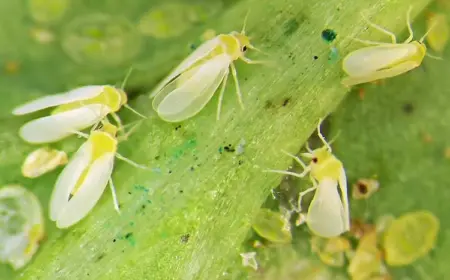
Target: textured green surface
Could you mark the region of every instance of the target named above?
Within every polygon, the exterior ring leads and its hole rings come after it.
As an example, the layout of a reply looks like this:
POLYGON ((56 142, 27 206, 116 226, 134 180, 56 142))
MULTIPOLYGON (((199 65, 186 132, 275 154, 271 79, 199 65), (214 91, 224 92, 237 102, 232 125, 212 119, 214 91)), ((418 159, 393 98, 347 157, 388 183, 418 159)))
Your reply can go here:
MULTIPOLYGON (((19 62, 18 73, 5 72, 0 78, 4 92, 1 104, 0 159, 1 183, 21 183, 33 190, 46 208, 57 172, 32 180, 21 178, 19 167, 26 154, 34 148, 23 143, 17 136, 17 130, 25 121, 42 114, 17 118, 9 114, 13 107, 32 98, 86 84, 119 83, 128 67, 133 64, 136 69, 130 80, 128 88, 133 99, 130 104, 150 117, 131 138, 120 146, 119 151, 135 161, 148 164, 161 170, 152 172, 138 170, 117 161, 114 178, 122 210, 121 217, 114 212, 111 196, 108 190, 89 216, 70 230, 60 231, 48 222, 48 236, 32 263, 21 272, 22 279, 202 279, 231 278, 230 262, 237 257, 252 220, 280 177, 274 174, 263 174, 261 170, 267 168, 285 169, 290 163, 289 158, 280 155, 280 148, 295 152, 313 131, 319 118, 333 111, 347 92, 339 83, 342 74, 339 63, 328 62, 329 46, 321 39, 321 31, 326 27, 336 29, 339 52, 343 55, 358 45, 343 39, 360 33, 366 26, 358 14, 367 8, 370 17, 396 32, 403 30, 404 15, 410 2, 402 0, 350 1, 224 1, 220 12, 176 37, 165 39, 139 36, 139 47, 132 56, 119 48, 102 48, 102 43, 133 25, 137 30, 139 20, 157 1, 98 1, 71 1, 66 12, 60 16, 53 10, 49 11, 50 22, 38 23, 31 18, 29 8, 21 1, 0 1, 0 54, 5 64, 9 61, 19 62), (244 16, 249 9, 248 32, 254 44, 267 52, 276 66, 261 66, 237 64, 246 110, 239 109, 231 82, 227 90, 220 123, 215 121, 216 98, 196 117, 179 125, 165 123, 157 119, 145 93, 179 61, 189 53, 191 44, 196 43, 203 30, 213 28, 219 33, 240 30, 244 16), (102 32, 92 28, 82 31, 98 40, 87 48, 88 54, 82 61, 61 48, 73 19, 99 13, 107 14, 112 24, 120 24, 127 18, 130 24, 102 32), (54 41, 46 44, 38 43, 29 36, 31 28, 45 28, 54 34, 54 41), (224 146, 237 146, 242 138, 246 140, 245 153, 237 156, 224 146)), ((374 211, 400 213, 409 209, 428 206, 438 214, 445 210, 432 200, 441 198, 440 191, 446 186, 436 185, 435 176, 442 177, 446 161, 441 158, 445 144, 445 106, 447 98, 436 83, 423 83, 421 79, 438 76, 446 83, 443 70, 431 68, 440 62, 427 62, 423 69, 391 82, 399 84, 380 92, 376 87, 361 104, 353 94, 339 111, 335 127, 343 130, 336 145, 337 152, 349 169, 349 178, 354 180, 365 172, 374 172, 392 179, 384 183, 374 211), (407 149, 418 149, 420 144, 419 128, 428 129, 437 141, 421 150, 425 154, 414 154, 406 164, 404 158, 413 153, 404 148, 405 138, 419 137, 416 145, 407 149), (395 108, 390 104, 402 96, 410 98, 413 92, 422 104, 412 115, 402 115, 401 106, 395 108), (402 204, 397 203, 399 197, 397 189, 409 190, 409 184, 414 187, 402 204), (393 120, 380 109, 392 110, 402 118, 393 120), (355 119, 353 110, 363 110, 366 115, 374 107, 370 115, 355 119), (376 148, 371 141, 381 138, 378 142, 390 138, 372 154, 376 148), (433 93, 444 101, 438 103, 431 97, 433 93), (418 165, 423 159, 427 154, 430 160, 418 165), (398 155, 390 161, 392 152, 398 155), (371 117, 378 112, 380 119, 371 117), (429 196, 425 203, 423 192, 429 196)), ((74 152, 82 140, 69 139, 55 146, 74 152)), ((14 274, 7 266, 0 266, 1 279, 10 279, 14 274)), ((429 0, 416 0, 413 16, 420 12, 429 0)), ((376 41, 384 38, 381 34, 370 31, 363 35, 376 41)), ((124 111, 121 115, 126 122, 136 118, 124 111)), ((445 249, 440 255, 445 259, 445 249)))

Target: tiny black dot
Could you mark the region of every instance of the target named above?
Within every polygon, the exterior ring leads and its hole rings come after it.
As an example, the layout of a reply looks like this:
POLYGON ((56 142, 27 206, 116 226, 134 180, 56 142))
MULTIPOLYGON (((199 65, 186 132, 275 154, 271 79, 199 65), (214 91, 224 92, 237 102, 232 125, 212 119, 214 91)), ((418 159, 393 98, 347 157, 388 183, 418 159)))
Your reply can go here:
POLYGON ((180 237, 180 241, 183 243, 187 243, 189 240, 190 234, 185 234, 180 237))
POLYGON ((318 56, 315 56, 313 57, 315 61, 316 60, 318 59, 318 56))
POLYGON ((243 46, 243 51, 244 53, 247 49, 247 46, 243 46))
POLYGON ((313 163, 317 163, 318 161, 319 160, 315 157, 313 158, 312 159, 313 163))
POLYGON ((357 184, 359 192, 362 194, 367 194, 368 190, 368 188, 366 184, 360 182, 357 184))
POLYGON ((403 111, 408 114, 411 114, 414 110, 414 106, 410 103, 405 103, 403 106, 403 111))
POLYGON ((172 172, 172 170, 169 170, 168 173, 171 174, 172 172))
POLYGON ((141 208, 144 209, 146 208, 146 205, 142 205, 141 208))
POLYGON ((282 106, 284 107, 288 105, 290 101, 290 98, 286 98, 283 102, 282 106))
POLYGON ((116 242, 116 239, 113 239, 113 242, 116 242))

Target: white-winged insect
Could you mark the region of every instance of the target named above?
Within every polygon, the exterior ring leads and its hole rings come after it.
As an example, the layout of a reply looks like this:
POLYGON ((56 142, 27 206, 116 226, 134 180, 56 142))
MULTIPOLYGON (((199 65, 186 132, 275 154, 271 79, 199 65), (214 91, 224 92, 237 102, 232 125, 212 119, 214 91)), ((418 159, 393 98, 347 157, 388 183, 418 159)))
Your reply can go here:
POLYGON ((245 19, 243 28, 241 32, 234 31, 228 34, 221 34, 206 42, 201 45, 174 69, 152 92, 150 98, 154 97, 152 104, 154 109, 163 120, 170 122, 179 122, 187 119, 195 115, 202 110, 210 100, 221 84, 216 118, 219 120, 223 96, 230 70, 235 83, 237 97, 241 107, 244 107, 236 69, 233 62, 239 59, 249 64, 261 64, 266 62, 260 61, 255 61, 245 57, 245 53, 249 49, 260 51, 250 43, 250 39, 245 33, 245 19))
POLYGON ((22 138, 29 143, 36 144, 49 143, 58 141, 72 134, 76 131, 82 130, 91 126, 101 121, 106 115, 111 114, 120 125, 120 120, 115 113, 123 106, 129 109, 142 117, 143 116, 127 105, 127 96, 123 89, 125 83, 131 72, 130 69, 120 89, 109 85, 90 85, 76 88, 67 92, 42 97, 18 107, 13 110, 13 115, 24 115, 48 108, 55 107, 52 111, 50 115, 30 121, 21 127, 19 133, 22 138))
POLYGON ((25 188, 19 185, 8 185, 0 188, 0 262, 7 262, 16 270, 21 268, 26 265, 37 251, 39 246, 39 242, 43 239, 45 233, 44 228, 45 223, 44 221, 42 208, 37 197, 31 192, 25 188))
MULTIPOLYGON (((114 206, 117 212, 120 212, 115 190, 111 176, 113 169, 115 157, 124 161, 138 168, 149 169, 146 167, 138 164, 117 153, 118 140, 116 134, 118 130, 116 126, 110 123, 106 119, 101 122, 103 126, 99 129, 94 130, 88 135, 78 132, 80 136, 87 138, 87 140, 78 150, 58 177, 50 201, 50 220, 55 221, 58 228, 66 228, 71 226, 83 219, 93 208, 100 198, 109 182, 112 193, 114 206)), ((126 134, 125 139, 131 132, 131 130, 126 134)))
POLYGON ((327 142, 320 131, 321 119, 317 128, 319 137, 324 145, 312 151, 307 145, 308 152, 301 155, 311 160, 308 166, 298 157, 284 151, 285 154, 291 157, 302 166, 304 170, 302 173, 298 173, 282 170, 267 170, 264 172, 271 172, 303 178, 308 174, 314 186, 299 194, 298 205, 296 211, 301 213, 301 202, 304 195, 315 190, 314 197, 310 204, 306 217, 306 223, 312 232, 317 235, 323 237, 332 237, 337 236, 350 229, 350 220, 347 189, 347 183, 345 171, 342 162, 333 155, 330 143, 327 142), (341 194, 340 196, 337 188, 339 184, 341 194))
POLYGON ((367 45, 372 45, 372 46, 361 48, 350 53, 344 58, 342 67, 348 76, 342 80, 342 84, 346 86, 350 86, 369 82, 386 78, 394 77, 414 69, 421 65, 425 55, 438 59, 440 58, 427 54, 427 48, 423 42, 431 29, 428 30, 419 41, 413 41, 413 31, 411 26, 410 17, 412 7, 410 7, 407 13, 407 25, 409 33, 409 37, 402 43, 397 43, 395 34, 378 25, 371 22, 364 16, 363 17, 370 26, 390 36, 393 43, 377 42, 352 38, 352 39, 367 45))

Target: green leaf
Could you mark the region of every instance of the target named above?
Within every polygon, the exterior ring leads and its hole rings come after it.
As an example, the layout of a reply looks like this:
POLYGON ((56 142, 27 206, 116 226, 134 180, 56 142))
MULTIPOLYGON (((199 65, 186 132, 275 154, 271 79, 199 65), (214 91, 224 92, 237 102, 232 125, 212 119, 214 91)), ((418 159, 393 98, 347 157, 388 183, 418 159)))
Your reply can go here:
MULTIPOLYGON (((0 79, 5 91, 0 113, 2 124, 0 139, 3 148, 0 157, 1 183, 20 183, 33 190, 48 211, 47 203, 59 170, 34 180, 24 179, 20 173, 20 166, 27 153, 34 149, 20 140, 16 134, 21 124, 44 113, 23 117, 11 117, 13 107, 42 95, 67 90, 79 85, 113 83, 118 84, 131 64, 136 67, 127 87, 134 108, 151 116, 130 139, 120 145, 119 152, 137 162, 151 165, 155 168, 153 172, 138 170, 117 160, 113 176, 122 210, 120 217, 113 209, 111 196, 108 190, 87 218, 69 230, 57 230, 51 222, 46 223, 48 235, 31 264, 19 273, 22 279, 215 279, 225 274, 231 260, 239 255, 239 249, 261 205, 279 181, 279 175, 261 173, 266 168, 286 169, 291 160, 280 153, 280 149, 291 151, 298 150, 315 128, 318 120, 334 110, 347 93, 340 83, 342 72, 339 62, 328 61, 330 46, 321 39, 322 29, 331 28, 337 32, 336 44, 342 56, 357 47, 346 36, 359 36, 366 25, 358 13, 367 9, 377 22, 398 33, 405 27, 396 20, 405 14, 410 2, 398 0, 344 2, 336 0, 326 1, 224 1, 220 11, 197 22, 177 37, 158 39, 135 33, 141 16, 163 2, 105 0, 101 1, 72 1, 58 23, 40 23, 33 21, 28 7, 21 1, 0 1, 0 51, 20 68, 16 71, 12 65, 0 79), (243 17, 251 9, 247 29, 254 45, 268 52, 272 65, 246 65, 240 61, 236 63, 246 109, 240 111, 231 82, 227 87, 220 122, 215 121, 217 96, 195 117, 180 124, 165 123, 157 118, 146 93, 175 65, 191 51, 190 47, 206 29, 213 28, 218 34, 242 29, 243 17), (70 36, 73 25, 80 17, 89 20, 89 24, 70 36), (246 142, 245 151, 241 156, 231 152, 242 139, 246 142), (123 38, 137 38, 135 43, 123 38)), ((73 138, 54 145, 71 153, 81 144, 82 140, 73 138)), ((413 15, 419 13, 429 0, 415 0, 413 15)), ((2 266, 0 272, 2 279, 11 279, 15 275, 9 268, 2 266)), ((383 40, 382 34, 370 31, 362 36, 376 40, 383 40)), ((120 114, 126 124, 135 119, 128 111, 120 114)), ((264 55, 255 53, 250 56, 258 59, 264 55)), ((195 1, 206 5, 210 1, 195 1)))

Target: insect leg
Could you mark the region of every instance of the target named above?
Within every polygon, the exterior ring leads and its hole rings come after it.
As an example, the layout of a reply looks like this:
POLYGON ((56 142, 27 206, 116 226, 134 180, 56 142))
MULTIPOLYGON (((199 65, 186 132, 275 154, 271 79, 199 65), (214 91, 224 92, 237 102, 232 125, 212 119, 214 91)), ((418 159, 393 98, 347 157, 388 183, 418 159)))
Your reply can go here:
POLYGON ((286 151, 282 150, 283 153, 289 156, 295 160, 298 164, 300 164, 304 171, 305 170, 310 168, 298 157, 294 155, 289 153, 286 151))
POLYGON ((122 122, 120 118, 115 112, 111 112, 111 115, 114 120, 117 124, 119 128, 119 130, 124 130, 122 122))
POLYGON ((225 90, 228 77, 229 73, 226 73, 222 82, 222 85, 220 90, 218 103, 217 107, 216 120, 218 121, 220 118, 221 109, 222 105, 223 97, 225 90))
POLYGON ((121 85, 120 89, 124 90, 124 88, 133 70, 133 67, 131 66, 126 75, 121 85))
POLYGON ((390 43, 380 42, 367 40, 363 40, 358 38, 352 37, 348 37, 349 39, 359 42, 363 44, 370 45, 393 45, 390 43))
POLYGON ((396 44, 396 37, 394 33, 372 22, 362 13, 361 14, 362 18, 372 27, 381 32, 391 37, 391 40, 393 44, 396 44))
POLYGON ((137 168, 149 170, 150 168, 146 166, 139 164, 123 156, 118 153, 117 152, 115 156, 119 159, 137 168))
POLYGON ((231 72, 235 83, 237 98, 238 96, 238 101, 242 109, 244 109, 244 105, 242 99, 242 94, 240 88, 236 69, 233 63, 230 64, 231 72))
MULTIPOLYGON (((127 140, 130 135, 137 129, 142 122, 143 121, 139 121, 131 127, 126 133, 124 130, 124 135, 121 135, 121 136, 117 138, 119 142, 127 140)), ((122 127, 125 128, 125 126, 122 127)))
POLYGON ((301 207, 301 203, 304 196, 308 193, 316 190, 317 188, 317 186, 314 186, 304 191, 299 193, 299 195, 297 207, 296 212, 300 213, 302 208, 301 207))
POLYGON ((109 183, 111 190, 113 198, 113 202, 115 210, 120 214, 121 213, 120 210, 118 201, 114 185, 112 180, 110 177, 109 182, 109 183))
POLYGON ((268 170, 263 170, 263 172, 272 173, 276 173, 285 175, 289 175, 294 176, 300 178, 304 178, 302 177, 306 176, 307 172, 309 172, 309 170, 305 170, 301 173, 297 173, 289 171, 282 170, 278 170, 266 169, 268 170))
POLYGON ((246 57, 242 56, 239 58, 246 63, 249 64, 269 64, 270 62, 270 61, 254 60, 252 60, 246 57))

